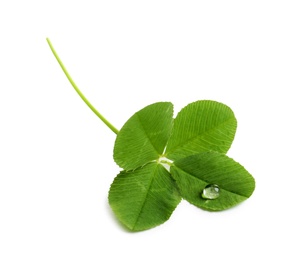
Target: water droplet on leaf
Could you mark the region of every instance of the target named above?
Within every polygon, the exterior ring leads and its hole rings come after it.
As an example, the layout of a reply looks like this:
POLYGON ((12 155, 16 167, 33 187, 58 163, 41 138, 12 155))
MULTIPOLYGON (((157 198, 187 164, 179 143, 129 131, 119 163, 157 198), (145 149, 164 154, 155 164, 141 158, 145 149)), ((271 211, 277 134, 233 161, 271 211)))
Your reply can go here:
POLYGON ((206 199, 210 199, 212 200, 218 198, 220 194, 219 195, 220 189, 218 186, 219 185, 214 184, 211 184, 207 185, 204 189, 202 194, 202 198, 206 199))

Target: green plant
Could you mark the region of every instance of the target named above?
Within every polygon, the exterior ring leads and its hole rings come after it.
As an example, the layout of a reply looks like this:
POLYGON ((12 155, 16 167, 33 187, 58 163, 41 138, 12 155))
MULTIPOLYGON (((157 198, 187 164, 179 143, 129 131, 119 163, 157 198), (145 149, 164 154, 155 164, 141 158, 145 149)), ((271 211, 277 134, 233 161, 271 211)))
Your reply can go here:
POLYGON ((145 107, 131 116, 119 131, 97 111, 80 91, 70 76, 53 47, 49 39, 46 39, 54 55, 73 87, 84 101, 97 116, 117 135, 113 154, 115 162, 123 169, 114 180, 109 190, 109 203, 117 218, 129 229, 135 231, 145 230, 161 224, 168 220, 176 207, 180 202, 182 198, 200 208, 211 211, 220 211, 234 206, 250 197, 255 189, 255 181, 245 168, 226 155, 233 141, 237 126, 237 122, 233 112, 229 107, 216 101, 204 100, 197 101, 186 106, 178 114, 173 120, 173 105, 169 102, 158 102, 145 107))

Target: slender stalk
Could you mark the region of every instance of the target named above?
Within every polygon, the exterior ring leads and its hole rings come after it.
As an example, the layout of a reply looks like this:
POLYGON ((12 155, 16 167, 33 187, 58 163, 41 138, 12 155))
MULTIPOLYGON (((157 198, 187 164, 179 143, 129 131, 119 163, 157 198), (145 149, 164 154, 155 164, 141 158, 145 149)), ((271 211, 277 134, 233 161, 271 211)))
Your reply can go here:
POLYGON ((57 54, 50 40, 47 37, 47 41, 51 50, 59 64, 66 76, 69 81, 75 90, 82 99, 87 105, 103 122, 104 123, 116 134, 118 134, 119 131, 103 116, 98 111, 88 100, 79 89, 69 74, 61 60, 57 54))

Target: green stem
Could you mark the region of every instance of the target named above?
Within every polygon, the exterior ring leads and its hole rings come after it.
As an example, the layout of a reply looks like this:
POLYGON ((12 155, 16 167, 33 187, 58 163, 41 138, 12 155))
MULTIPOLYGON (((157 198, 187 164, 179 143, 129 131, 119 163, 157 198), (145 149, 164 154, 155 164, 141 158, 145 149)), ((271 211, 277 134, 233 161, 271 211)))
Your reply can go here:
POLYGON ((119 131, 103 116, 99 113, 97 109, 91 104, 79 89, 69 74, 64 65, 60 59, 52 45, 51 41, 47 38, 47 41, 51 50, 59 64, 66 76, 69 81, 75 90, 82 99, 87 105, 103 122, 104 123, 116 134, 118 134, 119 131))

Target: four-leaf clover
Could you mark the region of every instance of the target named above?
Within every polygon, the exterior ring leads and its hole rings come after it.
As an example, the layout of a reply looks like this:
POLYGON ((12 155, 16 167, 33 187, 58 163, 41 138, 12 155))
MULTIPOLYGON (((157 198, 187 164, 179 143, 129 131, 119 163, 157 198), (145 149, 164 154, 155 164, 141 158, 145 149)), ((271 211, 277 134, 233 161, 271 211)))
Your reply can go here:
POLYGON ((202 209, 216 211, 227 209, 243 201, 251 196, 255 187, 255 180, 241 165, 225 155, 232 143, 236 130, 237 122, 231 109, 225 105, 214 101, 204 100, 195 102, 188 105, 180 111, 175 119, 173 119, 173 105, 169 102, 161 102, 150 105, 135 113, 124 125, 119 131, 95 109, 78 88, 58 56, 49 39, 47 39, 49 45, 60 66, 75 90, 92 111, 117 135, 114 150, 114 160, 123 170, 118 174, 110 188, 109 195, 109 203, 118 219, 130 230, 137 231, 149 229, 161 224, 168 220, 182 198, 202 209))

